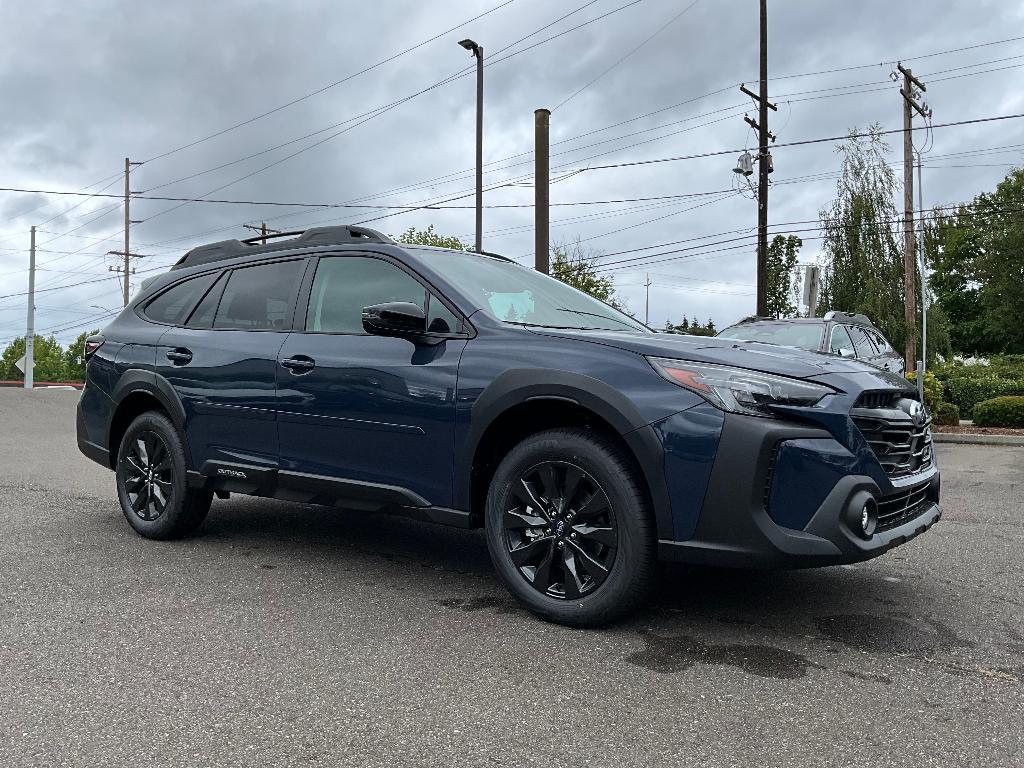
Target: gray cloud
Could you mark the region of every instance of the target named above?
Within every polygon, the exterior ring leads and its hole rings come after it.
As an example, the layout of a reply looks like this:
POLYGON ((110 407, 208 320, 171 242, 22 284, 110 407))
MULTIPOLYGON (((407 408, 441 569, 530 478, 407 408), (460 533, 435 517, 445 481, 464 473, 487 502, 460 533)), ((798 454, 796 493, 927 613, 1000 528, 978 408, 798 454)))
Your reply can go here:
MULTIPOLYGON (((53 1, 0 5, 0 26, 7 34, 0 52, 0 164, 4 186, 72 190, 119 173, 125 155, 143 161, 339 79, 497 4, 498 0, 454 3, 222 2, 129 3, 112 0, 72 4, 53 1)), ((770 3, 770 65, 773 95, 781 104, 771 123, 781 142, 832 135, 877 121, 889 129, 901 126, 900 98, 886 65, 795 79, 785 75, 911 57, 1015 36, 1022 27, 1020 6, 1008 3, 774 2, 770 3), (801 101, 781 95, 872 82, 883 91, 801 101)), ((474 81, 468 76, 433 90, 320 146, 216 193, 234 199, 340 201, 371 195, 473 167, 474 81)), ((757 77, 757 13, 750 0, 703 0, 645 47, 552 115, 553 143, 757 77)), ((385 66, 235 131, 143 166, 135 172, 133 188, 145 190, 323 128, 417 91, 472 63, 455 41, 469 35, 483 44, 488 55, 583 3, 520 0, 385 66)), ((556 106, 681 10, 678 2, 647 0, 486 70, 486 161, 532 151, 533 109, 556 106)), ((28 226, 67 212, 43 228, 58 234, 99 218, 64 237, 40 233, 41 250, 81 253, 39 253, 43 270, 39 287, 75 286, 38 295, 38 328, 63 328, 119 300, 116 281, 79 285, 106 276, 105 251, 120 245, 120 209, 109 200, 48 199, 36 195, 3 193, 0 202, 0 295, 24 291, 28 226)), ((553 166, 577 170, 588 165, 754 146, 741 114, 752 105, 732 89, 554 148, 553 166), (627 145, 731 115, 731 111, 591 147, 580 147, 734 105, 738 116, 628 149, 627 145)), ((553 213, 555 239, 585 238, 597 251, 612 252, 755 226, 754 202, 738 197, 686 211, 704 200, 683 199, 628 211, 636 205, 558 207, 553 213)), ((695 314, 723 325, 753 310, 754 247, 613 272, 633 308, 643 308, 643 275, 652 273, 651 322, 695 314)), ((241 223, 266 217, 273 225, 299 228, 319 221, 358 221, 380 215, 372 211, 293 211, 262 207, 192 204, 162 215, 171 203, 138 200, 133 206, 135 249, 152 255, 139 270, 170 264, 188 245, 242 234, 241 223)), ((731 156, 582 173, 552 186, 552 202, 670 195, 730 188, 735 157, 731 156)), ((938 122, 1021 111, 1018 68, 931 83, 927 95, 938 122)), ((934 162, 925 172, 925 205, 964 200, 998 182, 1018 153, 934 162)), ((524 258, 532 251, 532 210, 524 208, 485 211, 485 248, 524 258)), ((813 219, 833 195, 834 179, 773 187, 770 219, 779 222, 813 219)), ((1024 142, 1020 120, 936 131, 933 155, 1024 142)), ((173 196, 200 196, 318 140, 328 133, 158 191, 173 196)), ((775 150, 775 181, 838 169, 831 144, 775 150)), ((388 233, 426 224, 471 240, 473 215, 469 208, 393 215, 373 224, 388 233)), ((1021 54, 1021 41, 911 61, 922 75, 1021 54)), ((375 198, 371 203, 408 204, 471 190, 472 176, 375 198)), ((24 298, 0 299, 0 342, 22 332, 24 298)), ((523 45, 618 8, 626 0, 602 0, 523 45)), ((530 154, 496 165, 485 181, 492 183, 533 171, 530 154)), ((489 204, 531 203, 530 186, 507 186, 487 194, 489 204)), ((803 260, 814 260, 818 241, 806 240, 803 260)), ((980 68, 1016 66, 1022 58, 980 68)), ((934 74, 935 81, 971 71, 934 74)))

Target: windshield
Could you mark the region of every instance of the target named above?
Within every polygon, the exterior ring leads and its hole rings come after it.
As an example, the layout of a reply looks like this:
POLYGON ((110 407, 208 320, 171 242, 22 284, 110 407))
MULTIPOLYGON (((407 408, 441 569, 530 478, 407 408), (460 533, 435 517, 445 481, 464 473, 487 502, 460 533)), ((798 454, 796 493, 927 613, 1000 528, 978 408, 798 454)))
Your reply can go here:
POLYGON ((455 286, 464 293, 478 301, 498 319, 512 324, 577 329, 651 332, 647 327, 620 311, 560 281, 519 264, 477 254, 438 250, 429 252, 425 258, 455 286))
POLYGON ((723 338, 771 343, 777 345, 819 351, 821 343, 824 326, 818 323, 750 323, 727 328, 718 335, 723 338))

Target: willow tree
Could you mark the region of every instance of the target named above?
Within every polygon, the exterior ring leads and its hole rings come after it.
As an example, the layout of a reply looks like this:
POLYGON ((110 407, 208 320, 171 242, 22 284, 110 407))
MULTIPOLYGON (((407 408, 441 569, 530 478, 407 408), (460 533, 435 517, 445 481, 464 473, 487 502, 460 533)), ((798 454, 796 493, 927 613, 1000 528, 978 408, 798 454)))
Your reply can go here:
POLYGON ((824 234, 822 281, 818 311, 837 310, 865 313, 879 327, 896 349, 903 349, 908 331, 904 318, 903 248, 900 227, 901 216, 894 201, 898 187, 897 177, 887 160, 889 148, 882 138, 880 125, 874 123, 864 132, 852 130, 847 141, 836 148, 842 159, 841 172, 835 200, 819 213, 824 234))

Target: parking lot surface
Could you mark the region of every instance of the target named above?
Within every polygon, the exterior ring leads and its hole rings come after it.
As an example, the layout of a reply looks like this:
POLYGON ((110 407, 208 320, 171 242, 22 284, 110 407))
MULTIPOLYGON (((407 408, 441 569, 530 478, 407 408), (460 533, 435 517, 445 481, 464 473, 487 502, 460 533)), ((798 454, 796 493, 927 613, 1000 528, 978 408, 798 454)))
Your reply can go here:
POLYGON ((572 630, 540 622, 519 608, 495 579, 482 535, 390 517, 242 497, 216 502, 198 537, 172 543, 136 537, 120 514, 111 473, 80 456, 74 443, 75 393, 0 389, 0 766, 105 766, 582 765, 595 766, 1024 766, 1024 448, 939 445, 945 515, 930 532, 874 561, 847 567, 788 572, 666 568, 654 602, 626 622, 606 630, 572 630))

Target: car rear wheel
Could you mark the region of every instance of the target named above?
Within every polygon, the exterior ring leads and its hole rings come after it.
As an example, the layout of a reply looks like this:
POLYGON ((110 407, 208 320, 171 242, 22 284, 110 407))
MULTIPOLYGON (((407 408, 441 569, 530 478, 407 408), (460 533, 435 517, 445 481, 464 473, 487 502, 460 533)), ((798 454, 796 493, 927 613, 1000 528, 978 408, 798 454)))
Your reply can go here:
POLYGON ((574 626, 593 626, 609 623, 637 607, 648 595, 656 567, 656 538, 652 515, 632 464, 617 445, 584 429, 557 429, 531 436, 515 447, 499 465, 489 489, 486 508, 486 536, 492 560, 507 588, 531 611, 547 620, 574 626))
POLYGON ((164 540, 182 537, 192 533, 204 520, 212 501, 211 492, 187 488, 184 450, 176 429, 166 416, 157 412, 148 412, 139 416, 130 424, 120 443, 116 468, 116 478, 119 500, 125 517, 136 532, 147 538, 164 540))

